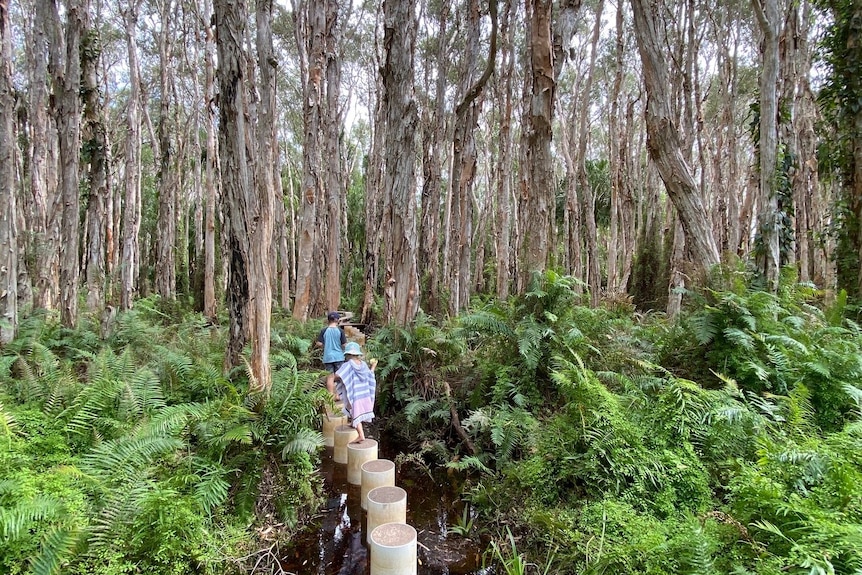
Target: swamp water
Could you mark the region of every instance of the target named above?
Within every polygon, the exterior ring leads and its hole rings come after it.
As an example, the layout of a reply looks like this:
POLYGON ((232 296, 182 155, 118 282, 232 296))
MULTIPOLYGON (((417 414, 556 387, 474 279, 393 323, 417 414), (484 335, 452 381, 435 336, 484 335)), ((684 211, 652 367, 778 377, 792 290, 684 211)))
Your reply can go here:
MULTIPOLYGON (((294 538, 291 547, 285 550, 281 559, 281 565, 285 573, 297 575, 367 575, 369 571, 368 544, 366 540, 366 512, 360 508, 360 486, 349 484, 347 480, 347 465, 334 463, 333 458, 333 447, 327 447, 321 457, 319 472, 322 476, 327 503, 309 526, 294 538)), ((448 476, 444 470, 431 476, 411 462, 396 467, 395 484, 407 491, 406 522, 417 530, 418 575, 484 575, 492 572, 482 568, 482 554, 485 548, 484 544, 448 532, 448 526, 456 524, 462 513, 464 504, 459 498, 462 480, 448 476)), ((394 461, 397 454, 383 440, 379 440, 379 457, 394 461)), ((379 438, 375 428, 367 430, 370 437, 379 438)))

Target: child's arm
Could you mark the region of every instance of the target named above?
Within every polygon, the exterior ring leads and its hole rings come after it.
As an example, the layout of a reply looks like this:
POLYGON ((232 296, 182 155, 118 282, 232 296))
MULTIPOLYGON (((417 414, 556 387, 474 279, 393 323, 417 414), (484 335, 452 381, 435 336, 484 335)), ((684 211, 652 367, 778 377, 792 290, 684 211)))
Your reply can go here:
POLYGON ((371 358, 368 363, 369 367, 372 372, 374 371, 379 361, 375 358, 371 358))

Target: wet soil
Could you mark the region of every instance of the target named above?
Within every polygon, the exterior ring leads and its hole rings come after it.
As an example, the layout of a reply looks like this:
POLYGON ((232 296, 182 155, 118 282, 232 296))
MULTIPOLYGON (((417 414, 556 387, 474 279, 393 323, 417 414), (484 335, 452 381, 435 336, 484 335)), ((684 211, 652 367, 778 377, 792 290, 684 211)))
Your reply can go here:
MULTIPOLYGON (((368 575, 368 547, 366 539, 366 512, 360 508, 360 487, 348 483, 346 465, 333 463, 333 448, 329 447, 322 453, 320 468, 327 500, 326 505, 305 530, 292 540, 292 545, 282 554, 281 563, 284 571, 291 574, 342 575, 368 575)), ((396 467, 396 484, 407 491, 407 522, 417 530, 418 575, 482 575, 488 573, 481 566, 484 547, 481 543, 449 532, 448 526, 456 524, 462 513, 464 504, 460 497, 462 482, 460 476, 448 474, 445 470, 431 473, 409 462, 396 467)), ((395 461, 398 454, 397 447, 391 446, 372 429, 365 428, 367 435, 379 440, 379 457, 395 461)))

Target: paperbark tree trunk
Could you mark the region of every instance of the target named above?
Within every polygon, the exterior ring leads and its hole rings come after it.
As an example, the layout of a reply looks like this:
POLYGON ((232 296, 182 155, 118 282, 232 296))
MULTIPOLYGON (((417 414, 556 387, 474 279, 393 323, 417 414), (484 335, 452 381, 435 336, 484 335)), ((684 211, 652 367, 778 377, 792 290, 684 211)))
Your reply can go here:
POLYGON ((30 87, 28 103, 28 116, 30 121, 29 184, 28 205, 24 206, 27 225, 31 239, 29 248, 33 254, 33 264, 29 272, 34 288, 34 307, 54 310, 59 296, 59 226, 57 192, 55 184, 49 185, 49 173, 54 163, 53 152, 48 140, 49 126, 48 112, 49 108, 48 89, 47 85, 49 52, 59 51, 60 47, 49 42, 50 32, 54 25, 50 3, 41 1, 36 3, 31 42, 27 44, 30 63, 30 87))
MULTIPOLYGON (((442 164, 446 155, 440 151, 445 138, 447 121, 446 104, 447 77, 449 72, 448 31, 450 6, 448 2, 442 2, 437 5, 436 19, 439 26, 436 41, 437 46, 435 68, 429 66, 426 70, 426 80, 434 70, 434 95, 433 104, 425 107, 426 118, 423 124, 423 186, 421 200, 421 209, 419 257, 419 265, 426 288, 422 296, 422 306, 429 314, 441 311, 440 295, 441 271, 442 262, 440 257, 441 241, 441 205, 443 180, 442 175, 442 164)), ((425 90, 431 91, 430 84, 425 90)))
POLYGON ((417 25, 415 12, 416 0, 384 0, 384 63, 382 71, 384 90, 384 106, 387 132, 386 141, 386 169, 383 176, 383 190, 391 199, 388 250, 385 296, 385 321, 405 326, 413 320, 418 309, 419 293, 417 262, 415 203, 415 134, 418 121, 413 82, 414 74, 414 56, 417 25))
POLYGON ((63 58, 55 58, 49 63, 53 84, 54 105, 53 110, 58 132, 58 144, 60 162, 59 187, 62 204, 61 223, 62 242, 60 248, 60 317, 63 325, 72 329, 76 326, 78 315, 78 284, 80 273, 80 263, 78 255, 80 226, 79 201, 80 132, 81 122, 81 71, 80 50, 83 31, 87 26, 89 5, 87 1, 70 0, 65 7, 65 30, 60 33, 60 17, 56 6, 53 7, 54 33, 53 43, 64 48, 63 58))
POLYGON ((172 121, 171 83, 173 34, 171 9, 172 3, 166 1, 161 4, 160 30, 158 37, 160 94, 159 100, 158 135, 159 166, 157 175, 158 187, 158 232, 156 236, 155 292, 165 299, 174 299, 176 294, 176 284, 177 210, 177 177, 173 157, 174 149, 171 137, 172 121))
POLYGON ((777 290, 781 262, 780 245, 781 220, 775 183, 778 140, 777 113, 777 87, 779 75, 779 39, 781 19, 777 0, 751 0, 762 35, 762 64, 759 84, 760 94, 759 136, 758 141, 760 202, 759 227, 764 249, 763 258, 760 263, 760 268, 772 290, 777 290))
POLYGON ((0 347, 12 341, 16 334, 18 323, 18 293, 17 289, 18 275, 17 215, 14 156, 15 138, 13 120, 13 110, 14 104, 11 75, 12 50, 8 0, 0 0, 0 347))
POLYGON ((325 279, 325 300, 328 311, 338 309, 341 297, 342 239, 342 219, 344 215, 346 190, 342 171, 340 138, 344 127, 340 100, 341 68, 341 26, 338 0, 325 0, 325 63, 326 87, 325 112, 322 117, 324 136, 323 148, 326 167, 324 172, 327 216, 327 225, 325 279))
POLYGON ((293 318, 303 321, 307 319, 310 311, 313 286, 320 285, 318 258, 316 252, 319 217, 318 204, 325 198, 322 179, 322 144, 321 140, 323 95, 325 72, 324 40, 325 2, 299 0, 293 3, 294 11, 296 40, 300 55, 299 59, 303 96, 303 123, 304 127, 303 148, 303 173, 300 193, 301 201, 299 220, 299 238, 297 250, 297 270, 293 318))
POLYGON ((252 183, 246 146, 246 125, 247 99, 245 81, 248 72, 246 63, 247 59, 243 49, 246 38, 247 9, 244 2, 235 2, 231 0, 216 0, 214 4, 217 44, 219 89, 219 145, 221 152, 221 175, 223 198, 224 233, 226 237, 228 266, 227 304, 230 318, 225 364, 226 372, 240 364, 242 351, 251 330, 250 285, 251 264, 249 260, 251 232, 247 226, 246 216, 252 183))
POLYGON ((216 249, 216 204, 219 184, 218 179, 219 168, 218 159, 215 94, 215 72, 213 55, 214 43, 213 28, 208 24, 211 20, 210 2, 205 1, 204 20, 207 24, 204 50, 205 84, 204 89, 206 129, 205 187, 204 212, 204 301, 203 314, 213 322, 216 318, 216 249))
POLYGON ((555 218, 555 188, 553 176, 553 159, 551 154, 552 126, 556 86, 551 28, 553 2, 549 0, 527 0, 527 38, 529 69, 526 73, 530 76, 531 90, 525 96, 530 100, 524 104, 524 116, 522 120, 522 136, 525 140, 524 155, 524 177, 521 182, 519 209, 520 236, 519 254, 518 293, 526 292, 532 272, 545 270, 550 254, 555 218))
POLYGON ((93 313, 104 308, 106 301, 105 285, 108 286, 106 274, 107 233, 112 224, 108 218, 107 206, 110 199, 108 164, 108 140, 101 94, 99 89, 97 71, 101 53, 98 38, 95 31, 88 30, 84 40, 82 55, 82 92, 84 103, 84 148, 88 156, 89 164, 87 176, 89 191, 87 211, 87 245, 86 254, 87 309, 93 313))
POLYGON ((501 41, 501 72, 498 83, 500 94, 497 98, 502 100, 502 108, 500 112, 500 148, 497 173, 495 246, 496 250, 496 294, 499 299, 504 300, 508 298, 511 282, 511 251, 510 247, 511 237, 511 206, 515 204, 512 195, 512 176, 513 146, 511 128, 513 113, 514 33, 515 26, 510 25, 513 13, 512 0, 505 0, 500 33, 501 41))
POLYGON ((489 55, 482 75, 473 82, 471 71, 475 69, 480 32, 479 0, 472 0, 470 4, 468 47, 462 78, 462 98, 455 109, 453 142, 452 183, 452 199, 450 255, 451 265, 449 281, 450 312, 453 316, 468 306, 471 293, 471 265, 473 242, 473 183, 476 173, 477 153, 474 134, 481 111, 481 94, 495 67, 497 42, 497 0, 489 0, 489 12, 491 19, 489 55))
POLYGON ((712 234, 708 216, 695 181, 683 156, 680 146, 680 135, 671 115, 667 87, 667 76, 663 44, 659 34, 659 22, 654 11, 660 9, 648 0, 631 0, 634 13, 635 30, 643 67, 644 81, 648 95, 646 111, 646 121, 648 137, 647 145, 650 158, 655 164, 663 180, 669 196, 678 212, 688 248, 692 256, 695 267, 703 271, 719 262, 719 253, 712 234))
POLYGON ((120 269, 121 280, 120 293, 120 309, 127 310, 131 308, 137 291, 140 260, 139 235, 141 220, 141 127, 140 104, 140 76, 137 46, 137 28, 139 0, 133 0, 124 14, 129 73, 129 95, 127 107, 127 128, 125 148, 124 192, 122 234, 122 257, 120 269))
POLYGON ((272 299, 272 284, 271 251, 273 232, 273 200, 275 196, 275 187, 273 167, 276 163, 275 132, 276 92, 276 59, 273 54, 272 23, 272 0, 257 0, 255 4, 257 31, 256 38, 259 76, 258 87, 261 97, 257 128, 258 156, 256 160, 257 184, 249 203, 250 212, 246 217, 251 234, 250 265, 250 284, 252 327, 251 369, 259 389, 268 393, 271 387, 270 337, 272 299))

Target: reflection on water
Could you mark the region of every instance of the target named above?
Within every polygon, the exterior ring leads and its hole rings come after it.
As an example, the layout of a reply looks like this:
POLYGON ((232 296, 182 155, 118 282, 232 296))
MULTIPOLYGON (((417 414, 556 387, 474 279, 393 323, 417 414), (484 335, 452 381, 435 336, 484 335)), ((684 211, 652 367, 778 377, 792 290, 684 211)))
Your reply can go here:
MULTIPOLYGON (((360 503, 360 487, 348 483, 346 465, 332 462, 332 448, 327 448, 321 456, 320 471, 328 499, 318 518, 303 532, 296 537, 282 559, 282 566, 286 573, 328 575, 365 575, 369 573, 367 544, 365 535, 366 517, 360 503)), ((418 575, 485 575, 491 572, 480 568, 482 549, 478 543, 456 536, 447 537, 448 525, 454 524, 463 511, 463 504, 460 499, 461 481, 443 472, 434 477, 410 464, 405 464, 396 472, 396 484, 407 491, 407 522, 417 530, 419 568, 418 575)), ((381 441, 380 457, 394 460, 395 454, 386 453, 385 447, 381 441)))

